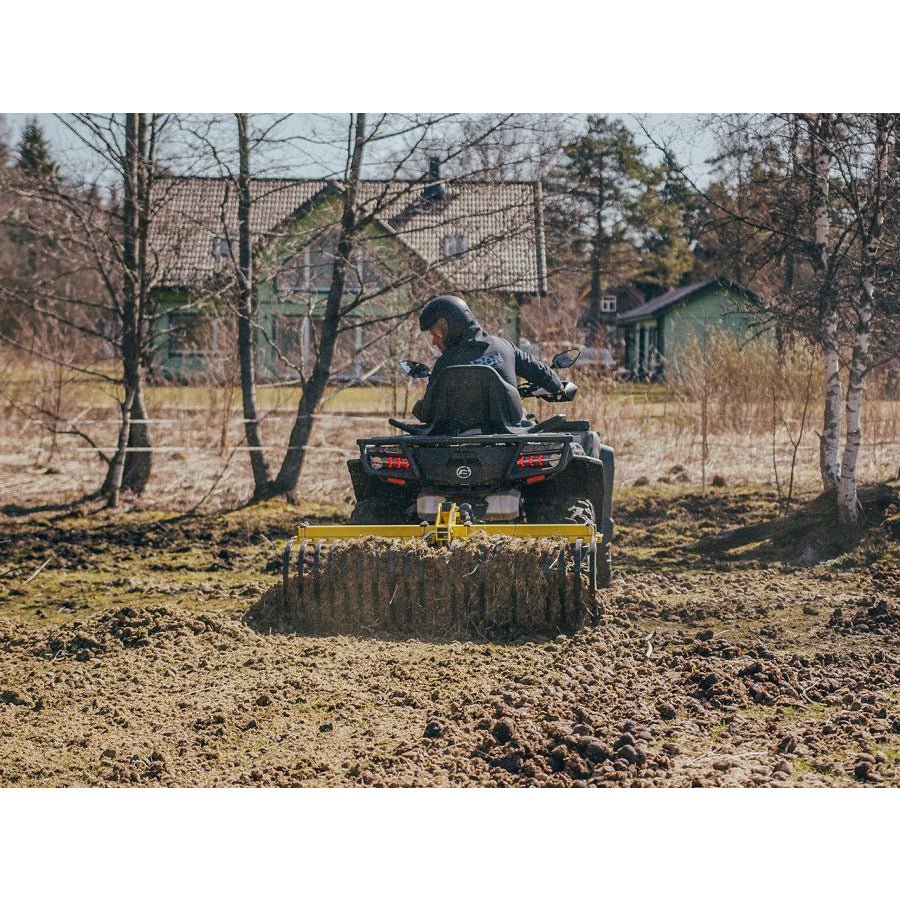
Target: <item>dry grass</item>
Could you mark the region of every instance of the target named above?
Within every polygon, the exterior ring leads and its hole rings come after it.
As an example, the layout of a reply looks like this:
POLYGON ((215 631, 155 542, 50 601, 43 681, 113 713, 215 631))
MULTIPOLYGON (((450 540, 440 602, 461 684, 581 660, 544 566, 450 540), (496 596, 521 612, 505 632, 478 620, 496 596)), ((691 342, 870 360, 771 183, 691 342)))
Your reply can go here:
MULTIPOLYGON (((729 484, 775 485, 775 460, 783 484, 795 455, 795 497, 818 489, 818 429, 821 405, 815 373, 811 382, 807 420, 800 434, 809 360, 800 350, 775 365, 771 358, 729 351, 731 357, 706 360, 717 376, 707 395, 706 461, 707 485, 717 476, 729 484)), ((17 366, 0 399, 0 491, 6 504, 35 505, 70 500, 97 487, 105 466, 80 436, 50 433, 36 407, 56 409, 101 446, 111 447, 116 433, 116 401, 112 391, 96 383, 67 383, 62 400, 51 395, 59 383, 38 366, 17 366)), ((241 419, 234 395, 222 386, 151 386, 147 393, 155 451, 153 483, 141 506, 188 509, 203 500, 203 509, 225 508, 246 500, 251 485, 241 419)), ((569 417, 590 419, 606 443, 616 448, 619 485, 670 480, 700 484, 704 460, 703 399, 694 380, 673 378, 668 386, 623 384, 593 379, 581 369, 571 375, 580 385, 579 397, 564 410, 569 417)), ((304 498, 328 514, 343 513, 352 498, 344 461, 356 454, 356 437, 390 432, 386 416, 407 411, 421 388, 418 383, 409 387, 333 388, 319 418, 304 475, 304 498)), ((863 408, 863 443, 859 472, 862 482, 896 478, 900 446, 900 401, 878 394, 878 385, 871 386, 863 408)), ((277 466, 287 441, 298 389, 265 385, 259 392, 263 436, 273 466, 277 466)), ((526 401, 530 411, 542 418, 560 410, 538 401, 526 401)))

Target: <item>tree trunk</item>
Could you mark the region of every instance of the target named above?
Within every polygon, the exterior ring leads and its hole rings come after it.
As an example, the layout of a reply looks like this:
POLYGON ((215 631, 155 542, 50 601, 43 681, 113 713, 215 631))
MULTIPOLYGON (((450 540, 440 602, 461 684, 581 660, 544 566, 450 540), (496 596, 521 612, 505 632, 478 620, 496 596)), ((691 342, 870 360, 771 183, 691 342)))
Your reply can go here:
POLYGON ((816 119, 812 129, 812 148, 815 161, 815 172, 813 184, 814 212, 814 265, 819 275, 823 330, 825 401, 822 433, 820 437, 820 471, 825 491, 836 490, 839 479, 838 457, 840 430, 841 386, 839 368, 838 339, 838 314, 833 282, 829 243, 830 222, 829 203, 829 181, 833 157, 831 146, 832 130, 831 115, 823 114, 816 119))
POLYGON ((126 394, 121 406, 121 423, 117 443, 117 449, 110 462, 106 479, 100 493, 106 497, 108 508, 114 508, 118 506, 127 454, 128 440, 132 405, 134 400, 134 394, 132 390, 126 390, 126 394))
POLYGON ((839 448, 842 392, 838 348, 838 317, 836 307, 832 300, 825 314, 824 325, 824 368, 825 398, 823 424, 823 432, 820 438, 820 468, 824 491, 829 491, 837 489, 839 478, 838 452, 839 448))
POLYGON ((271 478, 267 461, 262 447, 256 402, 255 347, 256 305, 250 223, 251 200, 250 154, 247 114, 236 114, 238 128, 239 160, 239 186, 238 209, 239 234, 238 287, 238 347, 244 427, 254 482, 254 500, 264 496, 269 488, 271 478))
POLYGON ((143 493, 149 481, 152 468, 152 453, 148 451, 151 446, 144 395, 142 374, 139 369, 134 382, 134 397, 131 409, 130 424, 128 434, 128 447, 131 452, 127 452, 122 480, 122 488, 138 495, 143 493))
POLYGON ((838 515, 841 523, 853 527, 859 522, 856 470, 862 435, 860 420, 863 383, 868 366, 870 330, 875 298, 875 282, 884 216, 883 194, 889 164, 888 141, 889 116, 882 114, 875 117, 875 150, 871 212, 869 219, 869 228, 860 235, 862 246, 862 267, 861 290, 846 401, 846 436, 838 489, 838 515))
POLYGON ((352 152, 344 187, 341 224, 316 360, 312 373, 302 391, 294 424, 291 431, 288 448, 271 492, 285 495, 293 501, 312 430, 314 413, 322 399, 330 377, 335 346, 342 317, 341 309, 348 267, 356 239, 356 198, 365 144, 366 114, 357 114, 352 152))
POLYGON ((137 238, 139 219, 139 183, 141 124, 142 114, 126 114, 126 141, 124 162, 123 227, 122 337, 120 347, 123 369, 124 400, 121 406, 121 425, 117 449, 111 461, 101 492, 107 499, 110 506, 117 505, 123 479, 133 403, 140 383, 139 337, 138 333, 139 257, 137 238))
POLYGON ((135 228, 130 240, 134 244, 125 260, 132 274, 130 281, 134 286, 133 309, 129 314, 133 319, 133 337, 129 341, 127 356, 123 345, 123 360, 125 364, 126 390, 131 389, 133 399, 130 410, 131 421, 128 431, 128 448, 133 451, 126 454, 121 487, 137 495, 143 494, 149 482, 152 466, 152 456, 143 387, 142 348, 145 335, 147 292, 147 245, 149 226, 149 204, 150 176, 148 164, 147 125, 145 114, 129 114, 136 116, 136 140, 132 151, 135 157, 133 169, 133 209, 131 213, 135 228))

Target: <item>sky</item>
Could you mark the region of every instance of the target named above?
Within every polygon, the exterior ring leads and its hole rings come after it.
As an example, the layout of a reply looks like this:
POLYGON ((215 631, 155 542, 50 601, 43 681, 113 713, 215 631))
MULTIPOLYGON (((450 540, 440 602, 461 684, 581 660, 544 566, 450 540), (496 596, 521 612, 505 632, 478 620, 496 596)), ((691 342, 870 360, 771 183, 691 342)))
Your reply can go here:
MULTIPOLYGON (((670 141, 679 161, 688 168, 699 182, 705 182, 707 173, 704 163, 714 152, 714 140, 710 130, 700 127, 698 114, 652 114, 606 113, 610 118, 621 118, 634 134, 638 142, 645 146, 650 160, 658 162, 661 156, 644 133, 643 127, 658 139, 670 141)), ((279 150, 265 165, 266 171, 255 174, 283 177, 327 177, 340 171, 342 154, 325 148, 325 144, 299 146, 296 142, 286 141, 279 150)), ((93 165, 92 155, 57 116, 46 113, 35 114, 50 144, 53 156, 67 169, 83 169, 93 165)), ((343 127, 343 117, 318 114, 291 114, 279 127, 278 133, 285 137, 295 134, 315 131, 333 139, 337 130, 343 127)), ((7 139, 13 146, 17 143, 26 122, 33 115, 25 113, 2 114, 7 139)), ((558 118, 567 120, 575 130, 584 122, 584 115, 572 114, 558 118)), ((272 120, 272 116, 262 115, 256 121, 272 120)), ((225 135, 225 144, 232 139, 232 135, 225 135)), ((109 172, 100 179, 106 180, 112 177, 109 172)))

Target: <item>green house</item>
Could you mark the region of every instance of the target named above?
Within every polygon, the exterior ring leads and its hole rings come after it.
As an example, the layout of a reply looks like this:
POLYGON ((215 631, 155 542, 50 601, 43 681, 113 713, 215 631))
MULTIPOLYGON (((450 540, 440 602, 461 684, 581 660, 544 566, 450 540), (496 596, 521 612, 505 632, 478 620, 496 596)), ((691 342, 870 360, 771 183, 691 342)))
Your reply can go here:
MULTIPOLYGON (((540 186, 530 182, 446 181, 433 164, 427 177, 415 180, 363 181, 357 195, 357 218, 363 222, 351 263, 343 304, 345 313, 332 370, 334 379, 352 382, 380 381, 400 357, 424 353, 412 313, 434 293, 451 292, 465 297, 485 325, 518 341, 520 306, 546 294, 545 257, 540 186)), ((152 371, 154 378, 184 381, 232 378, 236 359, 235 308, 238 245, 237 190, 231 179, 190 177, 159 179, 160 210, 155 218, 150 247, 157 264, 152 371)), ((342 182, 301 179, 257 179, 252 182, 251 230, 258 314, 257 364, 260 381, 292 381, 309 374, 314 363, 317 333, 331 281, 343 192, 342 182)))
POLYGON ((727 279, 709 279, 673 289, 619 316, 619 325, 625 329, 625 368, 632 374, 652 378, 662 377, 666 370, 677 366, 679 356, 693 339, 703 344, 713 331, 730 333, 741 339, 751 339, 756 335, 761 321, 759 300, 754 293, 727 279))

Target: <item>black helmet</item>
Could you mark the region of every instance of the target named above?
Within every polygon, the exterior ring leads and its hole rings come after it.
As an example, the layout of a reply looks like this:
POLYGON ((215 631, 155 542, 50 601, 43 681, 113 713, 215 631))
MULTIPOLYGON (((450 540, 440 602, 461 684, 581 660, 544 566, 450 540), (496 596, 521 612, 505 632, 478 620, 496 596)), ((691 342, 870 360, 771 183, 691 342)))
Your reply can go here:
POLYGON ((467 330, 478 325, 477 321, 465 301, 455 296, 449 295, 443 295, 432 299, 426 303, 420 314, 419 321, 421 331, 428 331, 441 319, 446 320, 448 328, 446 339, 448 346, 459 342, 467 330))

